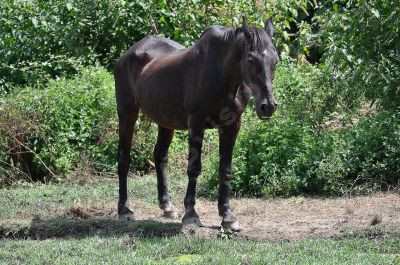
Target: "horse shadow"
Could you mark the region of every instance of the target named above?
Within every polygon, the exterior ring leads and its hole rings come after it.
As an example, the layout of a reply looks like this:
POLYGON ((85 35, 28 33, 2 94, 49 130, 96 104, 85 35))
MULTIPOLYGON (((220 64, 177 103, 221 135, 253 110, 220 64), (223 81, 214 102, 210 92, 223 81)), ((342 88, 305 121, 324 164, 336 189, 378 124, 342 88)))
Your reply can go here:
POLYGON ((13 233, 8 235, 8 237, 40 240, 52 238, 61 238, 68 239, 70 238, 79 239, 96 236, 101 237, 128 236, 139 237, 169 237, 179 235, 182 230, 182 224, 174 222, 163 222, 151 220, 121 220, 109 218, 95 219, 70 219, 62 217, 58 217, 49 219, 32 218, 30 225, 19 229, 14 229, 13 233))

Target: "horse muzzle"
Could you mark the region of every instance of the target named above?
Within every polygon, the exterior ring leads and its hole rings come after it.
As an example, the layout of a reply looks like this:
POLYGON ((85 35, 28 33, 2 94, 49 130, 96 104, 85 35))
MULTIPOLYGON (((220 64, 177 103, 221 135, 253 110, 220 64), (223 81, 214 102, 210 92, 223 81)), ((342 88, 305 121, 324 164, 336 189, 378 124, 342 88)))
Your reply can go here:
POLYGON ((272 103, 266 102, 264 104, 264 102, 256 106, 256 112, 258 117, 262 120, 266 120, 270 119, 276 110, 278 105, 276 102, 272 103))

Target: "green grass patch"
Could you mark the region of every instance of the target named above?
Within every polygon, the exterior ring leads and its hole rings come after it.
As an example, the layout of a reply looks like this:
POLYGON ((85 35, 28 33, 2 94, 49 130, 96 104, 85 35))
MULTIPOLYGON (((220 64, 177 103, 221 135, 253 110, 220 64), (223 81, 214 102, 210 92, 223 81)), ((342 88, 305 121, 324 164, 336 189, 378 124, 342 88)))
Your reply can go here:
POLYGON ((286 243, 277 243, 217 240, 188 238, 177 236, 166 238, 150 237, 136 238, 127 236, 106 238, 97 236, 81 239, 54 239, 41 241, 21 240, 0 240, 0 262, 10 264, 42 264, 46 263, 57 264, 114 264, 118 263, 145 264, 259 264, 391 264, 398 264, 400 260, 400 239, 376 240, 359 239, 355 240, 346 239, 338 241, 332 240, 304 240, 286 243))

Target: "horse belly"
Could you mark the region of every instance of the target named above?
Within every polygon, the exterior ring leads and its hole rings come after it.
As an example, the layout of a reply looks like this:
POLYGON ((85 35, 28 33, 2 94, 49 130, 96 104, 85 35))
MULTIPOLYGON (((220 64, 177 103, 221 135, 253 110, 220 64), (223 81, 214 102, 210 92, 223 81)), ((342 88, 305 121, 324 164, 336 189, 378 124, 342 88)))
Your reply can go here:
POLYGON ((146 116, 159 125, 167 128, 176 129, 187 129, 187 116, 183 104, 183 94, 180 89, 179 85, 174 82, 173 77, 165 78, 162 76, 153 76, 150 78, 144 76, 137 79, 136 92, 138 102, 142 111, 146 116))

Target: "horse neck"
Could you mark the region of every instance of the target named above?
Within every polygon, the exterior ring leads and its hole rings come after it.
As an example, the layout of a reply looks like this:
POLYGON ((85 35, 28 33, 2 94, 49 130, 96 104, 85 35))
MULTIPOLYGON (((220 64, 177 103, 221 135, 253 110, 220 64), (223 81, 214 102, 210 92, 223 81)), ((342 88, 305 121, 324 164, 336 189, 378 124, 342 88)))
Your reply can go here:
POLYGON ((229 48, 225 49, 226 53, 223 60, 223 68, 224 78, 226 83, 229 87, 230 92, 236 93, 239 86, 243 83, 244 79, 243 68, 244 70, 243 60, 245 60, 245 45, 242 39, 238 38, 239 39, 231 43, 229 48))
POLYGON ((222 29, 210 28, 204 33, 199 41, 191 48, 188 50, 193 51, 194 57, 201 62, 205 54, 213 56, 208 56, 212 61, 210 65, 215 66, 215 71, 221 74, 221 78, 225 86, 225 95, 236 94, 239 86, 243 83, 244 79, 243 71, 244 67, 242 66, 245 55, 244 53, 245 49, 245 38, 243 33, 233 34, 236 29, 230 29, 230 31, 226 31, 226 36, 222 34, 214 34, 214 30, 218 31, 222 29))

